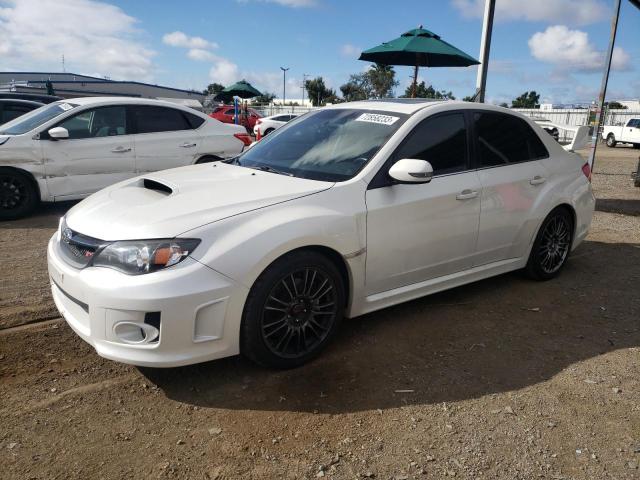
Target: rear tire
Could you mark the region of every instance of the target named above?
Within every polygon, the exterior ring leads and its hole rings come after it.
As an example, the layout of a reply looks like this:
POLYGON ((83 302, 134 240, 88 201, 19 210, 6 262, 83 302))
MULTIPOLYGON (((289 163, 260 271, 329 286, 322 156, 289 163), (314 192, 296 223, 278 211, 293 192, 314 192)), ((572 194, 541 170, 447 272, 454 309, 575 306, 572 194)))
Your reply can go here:
POLYGON ((573 240, 574 223, 571 213, 565 208, 560 207, 552 211, 543 222, 533 244, 525 270, 530 278, 542 281, 551 279, 557 276, 564 266, 569 255, 573 240))
POLYGON ((292 368, 302 365, 318 355, 332 339, 342 319, 345 302, 345 287, 342 277, 334 264, 326 257, 314 251, 299 250, 282 257, 271 264, 258 278, 251 289, 244 308, 241 329, 241 353, 260 365, 275 368, 292 368))
POLYGON ((606 144, 609 148, 613 148, 616 146, 617 142, 615 139, 615 137, 613 134, 609 134, 606 139, 606 144))
POLYGON ((40 201, 38 191, 32 178, 25 173, 12 169, 0 168, 0 220, 11 220, 21 218, 27 216, 33 211, 40 201))
POLYGON ((266 136, 275 130, 274 128, 270 128, 265 131, 263 136, 266 136))

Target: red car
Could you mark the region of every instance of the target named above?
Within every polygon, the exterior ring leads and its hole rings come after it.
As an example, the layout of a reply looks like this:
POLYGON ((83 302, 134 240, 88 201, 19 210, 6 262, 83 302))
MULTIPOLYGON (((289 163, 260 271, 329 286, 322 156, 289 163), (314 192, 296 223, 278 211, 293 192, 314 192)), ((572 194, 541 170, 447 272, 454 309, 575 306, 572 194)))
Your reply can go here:
MULTIPOLYGON (((209 116, 224 123, 235 123, 234 118, 234 105, 224 105, 215 108, 209 116)), ((242 109, 239 109, 240 118, 238 123, 244 126, 250 132, 252 132, 257 120, 262 117, 253 108, 249 108, 246 115, 242 114, 242 109)))

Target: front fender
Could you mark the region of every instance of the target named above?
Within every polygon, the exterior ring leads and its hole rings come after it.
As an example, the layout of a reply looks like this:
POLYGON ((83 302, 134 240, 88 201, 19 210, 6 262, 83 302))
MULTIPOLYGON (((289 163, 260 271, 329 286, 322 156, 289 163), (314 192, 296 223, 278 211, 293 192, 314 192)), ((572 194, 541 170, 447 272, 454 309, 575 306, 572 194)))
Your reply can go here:
MULTIPOLYGON (((329 248, 344 256, 364 251, 366 244, 366 210, 364 202, 364 184, 351 184, 349 188, 338 186, 322 192, 242 214, 186 232, 180 236, 202 239, 202 243, 194 253, 193 258, 249 288, 268 265, 286 253, 299 248, 317 246, 329 248)), ((359 276, 359 272, 349 272, 353 276, 359 276)))

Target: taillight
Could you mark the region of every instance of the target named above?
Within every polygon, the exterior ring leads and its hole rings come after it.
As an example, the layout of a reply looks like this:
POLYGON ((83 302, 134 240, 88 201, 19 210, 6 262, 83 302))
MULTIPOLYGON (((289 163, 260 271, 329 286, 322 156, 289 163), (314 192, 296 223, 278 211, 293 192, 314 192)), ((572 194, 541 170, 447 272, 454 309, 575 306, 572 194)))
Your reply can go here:
POLYGON ((249 134, 245 133, 237 133, 233 135, 235 137, 243 142, 245 146, 251 145, 252 141, 252 140, 249 134))
POLYGON ((590 183, 591 181, 591 169, 588 163, 585 163, 582 167, 582 171, 589 181, 590 183))

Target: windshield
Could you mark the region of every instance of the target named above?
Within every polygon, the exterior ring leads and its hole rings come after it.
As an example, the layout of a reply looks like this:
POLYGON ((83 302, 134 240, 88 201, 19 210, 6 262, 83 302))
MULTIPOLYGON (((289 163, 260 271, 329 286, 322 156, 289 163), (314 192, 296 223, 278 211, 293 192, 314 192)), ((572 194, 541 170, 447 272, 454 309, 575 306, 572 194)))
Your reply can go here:
POLYGON ((66 102, 58 102, 43 106, 0 126, 0 134, 9 135, 18 135, 26 133, 36 128, 54 118, 78 106, 79 105, 66 102))
POLYGON ((362 169, 407 118, 405 114, 368 111, 357 109, 324 109, 303 116, 290 122, 285 126, 267 136, 233 161, 239 165, 273 171, 303 178, 326 181, 344 181, 350 179, 362 169))

